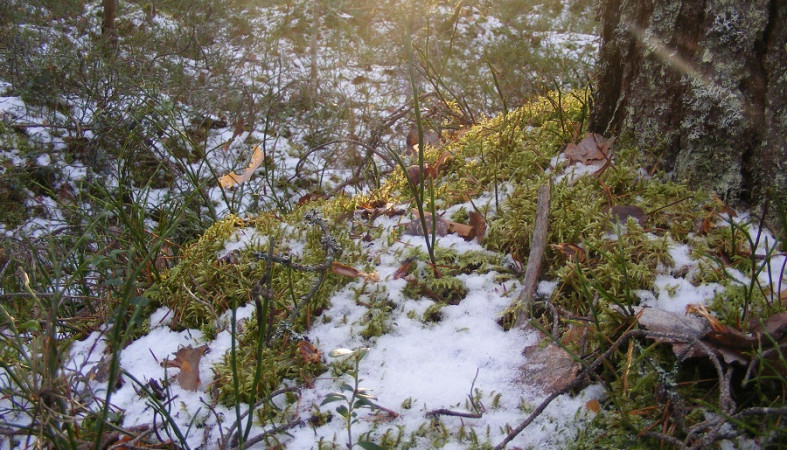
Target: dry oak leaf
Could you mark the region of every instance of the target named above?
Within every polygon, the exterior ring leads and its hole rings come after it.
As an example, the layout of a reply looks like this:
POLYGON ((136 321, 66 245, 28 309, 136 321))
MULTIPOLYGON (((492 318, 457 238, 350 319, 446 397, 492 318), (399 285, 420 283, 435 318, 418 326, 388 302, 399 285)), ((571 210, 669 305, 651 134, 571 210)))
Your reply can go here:
POLYGON ((396 271, 393 275, 393 280, 404 278, 406 277, 411 267, 415 260, 415 258, 411 257, 405 260, 396 271))
POLYGON ((604 161, 609 159, 612 146, 616 138, 607 139, 598 134, 592 133, 588 133, 585 138, 577 144, 571 143, 567 145, 564 151, 566 156, 571 164, 578 162, 585 165, 589 165, 597 161, 604 161))
POLYGON ((226 175, 222 176, 219 180, 219 184, 221 188, 228 188, 245 182, 249 180, 256 169, 263 163, 265 156, 262 150, 259 146, 255 146, 253 150, 251 161, 248 166, 242 174, 239 174, 233 171, 226 175))
POLYGON ((734 362, 745 365, 750 361, 746 354, 756 348, 758 341, 756 337, 747 335, 720 322, 702 305, 689 305, 685 315, 662 310, 655 308, 634 308, 640 326, 651 331, 674 337, 655 340, 671 344, 674 354, 689 358, 711 356, 707 354, 707 350, 720 356, 729 364, 734 362), (693 341, 702 341, 704 346, 693 345, 693 341))
POLYGON ((179 348, 175 354, 175 360, 165 360, 161 365, 165 367, 174 367, 180 369, 177 379, 179 384, 184 390, 197 391, 201 382, 199 374, 199 365, 201 358, 208 350, 207 344, 195 348, 190 346, 179 348))
POLYGON ((486 222, 484 216, 474 211, 468 212, 469 220, 469 224, 472 228, 474 232, 474 236, 480 241, 484 236, 486 231, 486 222))

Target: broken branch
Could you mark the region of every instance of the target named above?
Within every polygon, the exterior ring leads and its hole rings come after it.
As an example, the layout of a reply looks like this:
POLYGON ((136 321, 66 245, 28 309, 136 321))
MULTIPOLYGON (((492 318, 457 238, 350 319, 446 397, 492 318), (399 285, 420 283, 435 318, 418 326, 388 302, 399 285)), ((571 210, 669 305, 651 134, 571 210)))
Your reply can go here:
POLYGON ((514 323, 514 327, 522 327, 527 323, 529 307, 535 294, 539 275, 547 239, 549 208, 550 210, 550 201, 551 187, 548 182, 539 189, 535 223, 531 241, 530 250, 525 275, 524 286, 517 299, 518 312, 514 323))

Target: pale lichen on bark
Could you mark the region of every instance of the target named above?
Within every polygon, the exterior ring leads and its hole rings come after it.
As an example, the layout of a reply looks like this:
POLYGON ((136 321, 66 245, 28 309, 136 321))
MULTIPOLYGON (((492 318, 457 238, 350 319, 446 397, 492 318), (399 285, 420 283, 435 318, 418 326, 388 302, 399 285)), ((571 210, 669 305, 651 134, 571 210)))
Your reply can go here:
POLYGON ((591 131, 609 134, 621 134, 643 149, 650 161, 681 179, 689 180, 692 184, 712 189, 728 201, 756 205, 768 198, 783 206, 787 201, 787 180, 782 165, 787 155, 785 148, 786 134, 785 93, 787 65, 784 24, 787 19, 787 7, 784 2, 761 0, 743 2, 731 0, 690 1, 686 0, 647 1, 606 0, 601 5, 602 29, 596 102, 591 121, 591 131))

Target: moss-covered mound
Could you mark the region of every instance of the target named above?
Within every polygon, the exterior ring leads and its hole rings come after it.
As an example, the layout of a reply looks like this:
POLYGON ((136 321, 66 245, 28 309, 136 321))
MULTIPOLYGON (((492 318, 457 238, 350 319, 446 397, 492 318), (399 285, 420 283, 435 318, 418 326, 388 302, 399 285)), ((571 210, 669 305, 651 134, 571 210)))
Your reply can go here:
MULTIPOLYGON (((493 270, 504 277, 519 277, 528 263, 539 189, 549 182, 552 196, 542 278, 555 281, 556 287, 528 306, 533 326, 546 331, 579 361, 590 362, 638 323, 628 308, 660 294, 656 276, 667 274, 697 286, 713 282, 718 296, 708 307, 721 323, 747 334, 754 318, 766 319, 785 309, 785 304, 757 282, 765 266, 754 251, 758 223, 734 218, 727 207, 710 194, 696 191, 639 165, 639 150, 616 141, 598 165, 577 175, 577 164, 565 155, 566 145, 583 139, 588 103, 585 92, 564 96, 552 95, 448 137, 449 144, 425 150, 426 176, 422 186, 412 186, 402 170, 395 170, 379 188, 350 200, 344 197, 309 204, 284 217, 263 214, 247 220, 232 216, 212 226, 198 241, 183 250, 182 261, 148 294, 155 304, 169 306, 175 313, 174 327, 202 328, 210 334, 227 325, 225 311, 253 303, 258 314, 242 324, 235 363, 229 355, 215 370, 219 383, 219 398, 226 403, 260 397, 280 387, 285 378, 307 383, 324 368, 300 335, 328 304, 332 294, 347 280, 320 265, 331 259, 358 268, 373 265, 374 258, 365 254, 362 239, 377 239, 379 230, 358 216, 382 214, 386 204, 416 210, 421 197, 423 210, 466 224, 470 210, 483 216, 487 232, 481 240, 487 252, 458 253, 437 247, 431 256, 419 250, 400 256, 408 262, 397 275, 409 281, 402 294, 412 298, 428 297, 436 302, 421 315, 424 322, 442 321, 441 308, 461 302, 467 291, 461 275, 493 270), (694 261, 674 271, 673 248, 686 246, 694 261), (306 209, 319 210, 326 226, 307 220, 306 209), (336 243, 341 250, 332 255, 328 241, 336 243), (255 361, 262 361, 261 377, 255 361), (257 393, 249 395, 257 379, 257 393)), ((657 424, 665 436, 686 439, 685 423, 697 424, 706 419, 702 414, 683 414, 694 407, 713 412, 720 387, 708 382, 717 378, 709 360, 688 364, 676 357, 668 346, 643 338, 615 351, 592 377, 606 385, 609 395, 608 412, 597 416, 598 429, 588 429, 585 441, 620 446, 632 445, 657 424), (681 400, 680 412, 650 395, 661 388, 668 398, 681 400)), ((370 309, 358 334, 369 341, 390 331, 389 314, 394 307, 382 289, 359 288, 356 301, 370 309)), ((784 404, 784 370, 779 371, 776 383, 759 378, 734 394, 750 405, 784 404)), ((756 348, 741 356, 754 364, 756 348)), ((779 421, 772 419, 763 427, 773 431, 779 421)), ((402 229, 387 237, 391 246, 402 229)), ((655 446, 663 437, 649 436, 655 446)), ((770 246, 768 256, 779 250, 770 246)))

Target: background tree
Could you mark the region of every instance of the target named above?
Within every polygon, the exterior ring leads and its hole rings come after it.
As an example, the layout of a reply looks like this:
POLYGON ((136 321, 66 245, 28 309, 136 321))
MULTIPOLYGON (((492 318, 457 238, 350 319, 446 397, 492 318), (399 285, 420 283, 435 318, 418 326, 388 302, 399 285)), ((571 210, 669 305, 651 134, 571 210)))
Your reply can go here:
POLYGON ((769 198, 775 206, 770 217, 779 219, 781 230, 785 229, 785 205, 787 201, 786 136, 787 69, 786 64, 787 2, 776 0, 733 1, 729 0, 601 0, 602 29, 598 89, 591 119, 591 131, 626 136, 645 150, 649 162, 697 185, 711 188, 727 201, 755 205, 769 198))
POLYGON ((113 47, 115 47, 117 43, 117 38, 115 26, 115 18, 116 14, 117 0, 103 0, 102 5, 103 3, 102 33, 102 37, 113 47))

